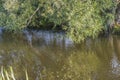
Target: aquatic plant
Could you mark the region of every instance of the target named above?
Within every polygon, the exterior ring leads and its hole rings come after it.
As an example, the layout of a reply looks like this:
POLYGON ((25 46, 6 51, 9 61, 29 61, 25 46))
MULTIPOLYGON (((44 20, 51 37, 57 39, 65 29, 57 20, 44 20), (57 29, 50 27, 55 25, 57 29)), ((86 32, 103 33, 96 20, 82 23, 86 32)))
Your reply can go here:
MULTIPOLYGON (((17 80, 15 76, 15 74, 13 70, 13 67, 11 66, 10 65, 8 69, 6 69, 6 68, 2 66, 1 69, 0 80, 17 80)), ((26 79, 24 80, 29 80, 27 70, 25 68, 25 73, 26 79)))

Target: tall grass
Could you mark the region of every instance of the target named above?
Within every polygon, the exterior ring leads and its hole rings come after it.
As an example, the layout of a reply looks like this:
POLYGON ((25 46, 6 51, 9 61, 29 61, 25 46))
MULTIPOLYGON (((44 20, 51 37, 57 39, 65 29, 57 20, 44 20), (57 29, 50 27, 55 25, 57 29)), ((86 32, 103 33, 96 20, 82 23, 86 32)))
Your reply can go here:
MULTIPOLYGON (((6 68, 2 66, 1 69, 0 80, 17 80, 15 76, 15 74, 13 70, 13 67, 11 65, 7 70, 6 68)), ((29 80, 27 70, 25 70, 25 72, 26 80, 29 80)))

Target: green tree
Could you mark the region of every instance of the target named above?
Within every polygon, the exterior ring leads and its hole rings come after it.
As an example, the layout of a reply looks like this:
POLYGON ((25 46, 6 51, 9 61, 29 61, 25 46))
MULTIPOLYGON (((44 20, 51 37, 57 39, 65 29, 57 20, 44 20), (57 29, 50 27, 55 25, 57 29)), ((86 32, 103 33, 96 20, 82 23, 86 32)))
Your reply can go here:
POLYGON ((117 2, 118 1, 112 0, 71 0, 30 0, 1 0, 0 3, 0 26, 2 26, 10 30, 20 30, 29 26, 30 27, 41 28, 49 28, 49 25, 53 25, 52 29, 55 29, 56 26, 60 26, 64 31, 65 29, 69 37, 71 37, 74 41, 79 42, 83 40, 88 37, 94 37, 98 35, 102 30, 106 30, 107 29, 109 24, 114 20, 115 9, 117 2))

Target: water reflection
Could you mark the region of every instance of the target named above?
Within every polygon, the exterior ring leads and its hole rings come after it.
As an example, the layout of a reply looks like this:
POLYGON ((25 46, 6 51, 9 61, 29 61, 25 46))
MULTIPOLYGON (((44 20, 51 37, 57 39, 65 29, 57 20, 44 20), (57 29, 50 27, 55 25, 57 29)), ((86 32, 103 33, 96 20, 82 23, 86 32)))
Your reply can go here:
POLYGON ((120 63, 116 55, 114 53, 112 61, 112 68, 113 70, 112 69, 113 74, 120 75, 120 63))
POLYGON ((26 31, 23 31, 26 38, 29 44, 32 45, 38 44, 39 47, 39 42, 41 45, 41 41, 43 45, 48 45, 52 44, 62 46, 60 47, 65 47, 66 48, 72 45, 73 44, 72 40, 71 40, 67 38, 64 37, 66 36, 62 33, 55 33, 48 31, 30 31, 24 30, 26 31))
POLYGON ((40 80, 41 78, 44 80, 95 80, 119 80, 120 78, 120 37, 118 36, 111 36, 107 38, 104 37, 95 39, 88 39, 84 42, 80 44, 76 44, 74 43, 63 34, 65 33, 56 33, 49 31, 37 31, 25 30, 21 33, 16 33, 18 34, 2 31, 4 30, 0 30, 0 66, 4 66, 7 70, 9 66, 12 66, 17 80, 25 80, 25 72, 24 74, 25 69, 27 69, 29 77, 30 80, 40 80))

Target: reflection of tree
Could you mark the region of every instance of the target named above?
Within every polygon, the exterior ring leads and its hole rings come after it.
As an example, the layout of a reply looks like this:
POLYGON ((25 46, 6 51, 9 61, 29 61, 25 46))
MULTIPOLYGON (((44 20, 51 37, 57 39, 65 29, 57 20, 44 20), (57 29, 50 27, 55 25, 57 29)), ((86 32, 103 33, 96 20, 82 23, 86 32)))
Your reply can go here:
POLYGON ((111 75, 110 77, 111 73, 110 71, 111 69, 111 64, 110 64, 113 54, 113 50, 114 52, 113 48, 112 44, 111 46, 112 38, 111 40, 109 36, 109 38, 107 37, 101 37, 103 38, 99 38, 94 42, 93 43, 94 48, 93 49, 96 53, 96 54, 100 60, 101 61, 101 65, 99 66, 98 73, 98 79, 103 80, 107 80, 111 79, 111 75))
POLYGON ((115 70, 116 69, 112 69, 114 68, 112 67, 116 65, 116 61, 118 65, 119 63, 118 64, 119 56, 119 50, 120 52, 119 48, 120 46, 119 45, 119 41, 118 37, 112 36, 110 36, 106 38, 102 38, 98 39, 97 43, 95 42, 94 41, 92 45, 94 45, 93 51, 94 50, 95 51, 99 58, 101 62, 101 66, 99 67, 98 72, 99 74, 98 79, 103 80, 112 80, 110 79, 115 80, 113 79, 118 80, 119 80, 118 73, 117 75, 113 73, 115 70))
POLYGON ((80 44, 74 44, 68 41, 68 43, 65 37, 61 38, 62 37, 55 37, 56 34, 52 33, 51 34, 45 33, 36 32, 32 31, 34 32, 29 32, 28 34, 24 34, 24 35, 20 33, 19 37, 18 34, 6 33, 1 36, 3 41, 1 42, 0 43, 0 66, 13 66, 13 70, 14 70, 17 77, 18 78, 24 77, 23 70, 25 68, 27 68, 28 72, 28 76, 29 75, 31 79, 35 79, 41 75, 45 77, 42 78, 55 80, 62 79, 76 79, 76 80, 80 78, 84 80, 92 79, 93 78, 103 80, 109 80, 114 77, 112 76, 116 77, 117 76, 112 73, 113 70, 111 66, 111 62, 113 61, 113 54, 114 52, 119 62, 120 58, 118 57, 120 56, 120 52, 119 47, 120 47, 119 43, 119 39, 120 38, 111 36, 108 38, 88 39, 86 41, 80 44), (29 45, 29 42, 26 36, 27 35, 32 35, 31 39, 31 43, 29 45))
POLYGON ((120 62, 120 40, 119 36, 114 36, 113 40, 114 50, 120 62))
POLYGON ((57 71, 45 70, 47 71, 43 73, 46 74, 47 77, 44 79, 54 80, 58 79, 69 80, 91 80, 96 79, 97 75, 96 77, 97 73, 97 70, 99 66, 100 62, 96 55, 97 54, 95 54, 91 52, 87 53, 89 52, 78 52, 80 51, 74 52, 75 51, 71 52, 70 51, 70 55, 66 57, 65 58, 63 54, 62 57, 64 58, 60 59, 58 57, 58 63, 56 63, 60 66, 58 70, 57 68, 57 71), (62 63, 62 67, 61 65, 62 63))
POLYGON ((112 72, 110 72, 111 68, 111 61, 113 54, 114 51, 112 41, 113 43, 112 37, 107 38, 105 37, 98 37, 100 38, 92 39, 88 39, 82 44, 78 46, 77 45, 77 49, 81 48, 82 50, 83 52, 83 50, 89 52, 91 51, 94 52, 94 53, 98 59, 99 59, 100 63, 97 69, 97 74, 98 72, 97 76, 97 79, 100 80, 107 80, 111 79, 111 76, 110 76, 112 72))
MULTIPOLYGON (((52 34, 36 32, 32 31, 34 32, 24 33, 18 33, 4 32, 4 34, 0 35, 2 37, 3 41, 4 42, 0 42, 0 66, 5 66, 3 67, 12 66, 15 73, 17 79, 21 78, 24 79, 25 77, 23 73, 24 73, 24 68, 27 68, 28 72, 28 74, 32 80, 34 80, 38 77, 40 77, 40 75, 42 68, 47 67, 45 68, 49 68, 53 70, 57 70, 57 67, 58 69, 56 62, 57 64, 57 59, 61 59, 63 57, 60 57, 60 56, 65 54, 64 49, 65 51, 66 39, 60 39, 60 40, 52 34), (30 38, 26 36, 31 36, 30 38)), ((64 62, 64 59, 63 60, 64 62)))

